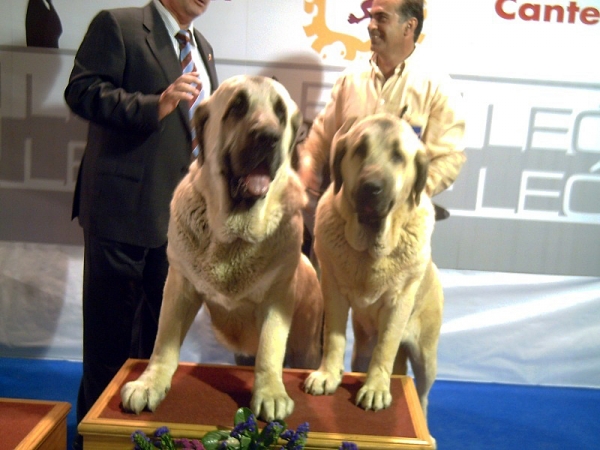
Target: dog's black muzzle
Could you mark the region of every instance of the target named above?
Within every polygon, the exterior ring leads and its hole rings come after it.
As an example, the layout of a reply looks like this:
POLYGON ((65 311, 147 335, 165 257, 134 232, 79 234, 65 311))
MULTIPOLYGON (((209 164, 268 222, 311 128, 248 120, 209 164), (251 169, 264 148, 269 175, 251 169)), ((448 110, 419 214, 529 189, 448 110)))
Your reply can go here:
POLYGON ((244 147, 237 156, 239 169, 231 171, 233 175, 230 179, 230 194, 235 203, 243 200, 252 202, 265 196, 282 162, 280 148, 282 135, 280 130, 272 127, 263 127, 249 130, 244 147))
POLYGON ((356 208, 359 223, 372 228, 380 228, 393 205, 393 196, 391 196, 391 190, 388 183, 381 179, 364 180, 358 185, 355 196, 356 208))

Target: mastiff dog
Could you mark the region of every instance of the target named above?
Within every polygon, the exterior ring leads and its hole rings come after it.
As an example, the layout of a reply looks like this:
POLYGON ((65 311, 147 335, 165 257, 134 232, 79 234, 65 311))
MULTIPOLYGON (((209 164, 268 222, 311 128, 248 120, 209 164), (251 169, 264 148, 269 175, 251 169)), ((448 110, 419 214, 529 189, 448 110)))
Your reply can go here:
POLYGON ((138 413, 144 409, 155 410, 167 393, 179 362, 180 347, 198 311, 203 304, 208 308, 216 337, 236 354, 255 357, 251 407, 255 414, 266 421, 284 418, 293 412, 294 402, 287 394, 282 378, 284 364, 299 368, 317 368, 321 357, 321 338, 323 303, 316 272, 308 260, 301 253, 303 226, 301 211, 307 201, 303 186, 291 167, 296 135, 302 119, 297 106, 282 85, 269 78, 254 76, 237 76, 224 81, 211 97, 202 102, 194 114, 194 124, 200 148, 199 156, 191 165, 188 173, 175 190, 172 201, 168 237, 169 269, 155 346, 147 368, 138 379, 125 384, 120 392, 124 409, 138 413))
POLYGON ((389 407, 392 401, 390 390, 391 373, 405 374, 410 360, 421 405, 426 415, 428 394, 436 376, 437 348, 442 318, 443 294, 436 266, 432 261, 430 242, 435 220, 434 210, 430 199, 424 192, 428 171, 428 159, 421 141, 407 122, 390 114, 377 114, 343 126, 333 143, 331 170, 333 182, 320 200, 316 211, 315 250, 321 270, 321 284, 325 306, 324 351, 319 369, 311 373, 305 382, 305 390, 315 395, 332 394, 340 384, 344 367, 344 354, 346 343, 346 325, 351 308, 354 339, 352 371, 366 373, 366 378, 355 399, 356 404, 367 410, 378 410, 389 407))

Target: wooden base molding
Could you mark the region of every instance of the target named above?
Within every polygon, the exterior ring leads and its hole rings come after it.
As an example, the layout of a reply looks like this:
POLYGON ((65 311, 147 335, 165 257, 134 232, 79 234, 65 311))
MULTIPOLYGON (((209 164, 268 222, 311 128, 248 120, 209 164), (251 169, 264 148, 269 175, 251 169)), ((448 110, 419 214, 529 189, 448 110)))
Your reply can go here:
MULTIPOLYGON (((158 427, 167 426, 174 437, 201 438, 209 431, 219 428, 232 428, 235 411, 242 406, 249 406, 254 373, 251 367, 181 363, 173 379, 171 389, 155 412, 145 411, 138 415, 121 410, 120 390, 124 383, 139 377, 147 365, 147 360, 129 359, 78 427, 79 432, 84 436, 84 450, 131 450, 133 446, 130 437, 134 431, 141 430, 148 434, 153 433, 158 427)), ((361 450, 405 449, 433 449, 432 445, 412 379, 406 376, 394 376, 391 385, 393 400, 392 406, 385 410, 376 412, 364 410, 354 404, 355 395, 364 381, 364 374, 352 373, 345 374, 341 385, 333 396, 312 396, 302 390, 303 383, 309 372, 305 370, 285 369, 283 378, 288 393, 296 403, 293 414, 285 420, 289 428, 296 429, 302 422, 308 422, 310 427, 306 449, 338 449, 343 441, 355 442, 361 450)), ((259 422, 259 428, 265 426, 264 422, 259 422)))
POLYGON ((50 450, 65 449, 67 445, 67 431, 66 418, 72 406, 68 403, 61 402, 0 398, 0 422, 3 432, 2 443, 0 447, 8 449, 23 450, 50 450))

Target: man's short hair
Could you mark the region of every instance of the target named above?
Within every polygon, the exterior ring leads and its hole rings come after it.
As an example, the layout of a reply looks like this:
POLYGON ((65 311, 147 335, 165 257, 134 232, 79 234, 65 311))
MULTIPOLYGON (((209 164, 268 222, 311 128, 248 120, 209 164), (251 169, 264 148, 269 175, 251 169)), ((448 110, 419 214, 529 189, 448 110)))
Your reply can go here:
POLYGON ((424 0, 401 0, 398 6, 398 13, 402 22, 406 21, 413 17, 417 19, 418 23, 414 31, 414 37, 415 43, 422 31, 424 16, 424 0))

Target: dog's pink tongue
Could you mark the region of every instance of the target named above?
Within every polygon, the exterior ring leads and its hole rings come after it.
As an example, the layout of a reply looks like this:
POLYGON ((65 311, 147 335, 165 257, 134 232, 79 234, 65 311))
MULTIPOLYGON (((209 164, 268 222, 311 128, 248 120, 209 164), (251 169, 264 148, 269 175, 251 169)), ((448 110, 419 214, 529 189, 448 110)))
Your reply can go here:
POLYGON ((270 179, 269 175, 262 173, 251 173, 246 177, 245 181, 245 185, 248 193, 253 196, 262 196, 266 194, 269 188, 270 184, 270 179))

